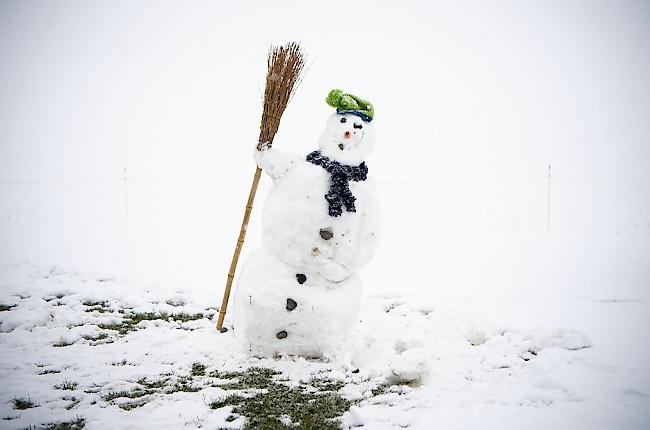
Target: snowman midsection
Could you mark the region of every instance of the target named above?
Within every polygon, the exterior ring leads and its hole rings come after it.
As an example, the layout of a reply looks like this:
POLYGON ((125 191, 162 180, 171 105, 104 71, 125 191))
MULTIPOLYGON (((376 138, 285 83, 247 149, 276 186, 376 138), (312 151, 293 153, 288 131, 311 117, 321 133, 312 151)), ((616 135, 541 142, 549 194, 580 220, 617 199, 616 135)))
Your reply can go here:
POLYGON ((311 268, 337 281, 348 275, 365 263, 365 256, 373 253, 368 250, 370 237, 374 236, 375 232, 371 231, 377 223, 373 219, 375 215, 372 210, 375 206, 374 190, 372 184, 360 183, 351 183, 350 187, 356 198, 356 212, 343 212, 340 216, 334 217, 329 215, 327 202, 324 197, 329 187, 329 177, 326 171, 317 166, 306 164, 298 167, 275 185, 267 200, 264 211, 264 224, 263 233, 265 245, 271 248, 285 262, 307 270, 311 268))
POLYGON ((289 298, 297 302, 299 308, 301 303, 320 303, 326 306, 330 303, 336 303, 343 300, 342 308, 350 303, 348 299, 361 296, 361 283, 358 275, 353 274, 338 282, 334 282, 324 277, 317 272, 300 272, 295 267, 284 262, 267 247, 264 247, 252 254, 242 269, 237 286, 237 295, 245 295, 252 305, 252 297, 248 297, 259 290, 273 302, 283 303, 289 298))
POLYGON ((284 211, 270 212, 266 214, 265 222, 270 219, 274 222, 282 222, 282 228, 264 229, 263 234, 264 244, 268 247, 284 262, 307 271, 315 271, 332 280, 338 280, 350 273, 359 269, 374 252, 375 244, 372 239, 376 235, 372 228, 373 223, 365 220, 364 215, 359 215, 351 222, 347 222, 345 214, 340 219, 333 222, 326 218, 313 222, 308 213, 303 216, 299 213, 294 212, 290 214, 284 211), (338 276, 338 272, 347 272, 338 276))

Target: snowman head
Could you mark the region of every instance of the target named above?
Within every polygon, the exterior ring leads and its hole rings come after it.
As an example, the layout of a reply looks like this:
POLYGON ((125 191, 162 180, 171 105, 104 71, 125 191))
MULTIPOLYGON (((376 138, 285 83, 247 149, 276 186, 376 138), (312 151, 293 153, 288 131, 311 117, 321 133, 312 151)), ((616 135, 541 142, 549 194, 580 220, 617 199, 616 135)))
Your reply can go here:
POLYGON ((319 141, 319 148, 322 154, 326 156, 330 159, 348 165, 357 165, 364 161, 371 152, 375 144, 376 138, 373 124, 364 120, 359 116, 352 113, 334 113, 328 118, 325 129, 322 134, 319 141))

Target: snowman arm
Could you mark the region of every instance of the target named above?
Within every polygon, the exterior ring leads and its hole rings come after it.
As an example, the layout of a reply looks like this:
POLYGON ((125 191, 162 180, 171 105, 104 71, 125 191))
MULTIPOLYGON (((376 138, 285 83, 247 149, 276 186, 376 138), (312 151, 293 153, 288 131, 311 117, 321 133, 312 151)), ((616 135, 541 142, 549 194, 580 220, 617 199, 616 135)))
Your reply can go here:
POLYGON ((303 158, 297 154, 287 153, 276 149, 263 146, 261 150, 255 150, 254 158, 259 168, 260 168, 275 180, 282 177, 294 167, 303 158))

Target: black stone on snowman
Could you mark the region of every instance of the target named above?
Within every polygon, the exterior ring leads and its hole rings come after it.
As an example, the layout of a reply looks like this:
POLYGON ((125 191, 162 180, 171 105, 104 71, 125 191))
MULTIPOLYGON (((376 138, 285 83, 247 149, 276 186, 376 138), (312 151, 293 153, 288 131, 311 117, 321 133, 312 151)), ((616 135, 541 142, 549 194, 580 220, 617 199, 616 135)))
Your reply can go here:
POLYGON ((353 166, 342 164, 336 161, 331 160, 319 151, 314 151, 306 156, 306 160, 311 163, 323 167, 330 175, 330 188, 327 194, 324 196, 328 203, 328 211, 330 216, 335 217, 342 215, 342 209, 344 206, 347 212, 356 212, 355 203, 356 198, 352 193, 349 187, 350 180, 357 182, 367 180, 368 169, 364 161, 359 166, 353 166))

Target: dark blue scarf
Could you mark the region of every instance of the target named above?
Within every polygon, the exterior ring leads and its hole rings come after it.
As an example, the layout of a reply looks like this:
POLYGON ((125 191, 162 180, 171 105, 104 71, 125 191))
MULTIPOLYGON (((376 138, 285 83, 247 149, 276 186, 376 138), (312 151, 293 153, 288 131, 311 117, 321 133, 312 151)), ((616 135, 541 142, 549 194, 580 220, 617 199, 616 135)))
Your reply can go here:
POLYGON ((311 163, 323 167, 330 175, 330 188, 328 192, 325 196, 329 206, 329 215, 333 217, 341 216, 343 205, 347 212, 356 212, 355 203, 356 199, 349 188, 349 180, 357 182, 366 180, 368 171, 367 165, 363 162, 358 166, 351 166, 342 164, 331 160, 319 151, 315 151, 307 155, 306 160, 311 163))

